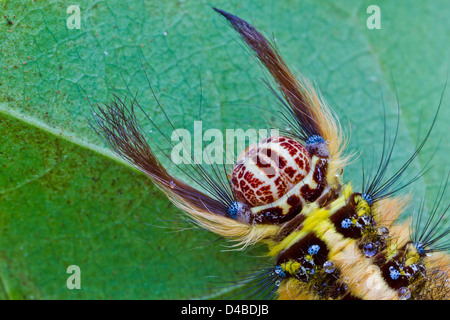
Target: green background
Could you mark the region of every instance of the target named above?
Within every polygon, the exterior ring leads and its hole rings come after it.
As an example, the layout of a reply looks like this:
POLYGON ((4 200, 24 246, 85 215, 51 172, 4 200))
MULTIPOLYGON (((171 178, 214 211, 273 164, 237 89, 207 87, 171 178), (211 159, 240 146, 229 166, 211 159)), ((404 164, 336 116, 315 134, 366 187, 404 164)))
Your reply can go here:
MULTIPOLYGON (((389 172, 394 172, 413 151, 417 137, 423 137, 432 120, 448 75, 450 56, 450 7, 447 1, 232 1, 0 1, 0 298, 9 299, 205 299, 230 295, 229 290, 214 279, 234 279, 239 272, 255 268, 264 261, 261 248, 244 252, 229 251, 229 243, 216 236, 192 227, 143 174, 125 164, 108 150, 86 123, 91 114, 90 103, 105 103, 111 96, 111 88, 139 93, 139 101, 158 124, 170 134, 170 129, 153 99, 143 72, 144 67, 158 98, 177 125, 190 129, 197 118, 201 94, 204 126, 218 129, 256 127, 264 120, 273 120, 274 114, 256 107, 274 108, 273 98, 261 83, 261 69, 248 55, 235 35, 210 7, 215 6, 240 16, 274 37, 287 63, 315 81, 351 136, 349 151, 361 152, 365 168, 370 168, 380 149, 382 141, 382 93, 386 103, 388 124, 394 124, 396 117, 396 86, 401 106, 400 136, 389 172), (381 30, 368 30, 366 7, 376 3, 381 9, 381 30), (68 290, 66 268, 73 264, 81 267, 81 290, 68 290), (81 29, 68 29, 66 8, 73 3, 81 8, 81 29), (142 66, 138 51, 145 57, 142 66)), ((446 93, 436 126, 424 151, 410 169, 411 174, 422 168, 434 151, 433 170, 411 188, 419 201, 427 189, 429 202, 448 169, 449 140, 446 136, 448 126, 450 93, 446 93)), ((360 188, 362 160, 346 169, 345 177, 360 188)), ((155 142, 161 141, 153 127, 140 115, 142 125, 155 142)))

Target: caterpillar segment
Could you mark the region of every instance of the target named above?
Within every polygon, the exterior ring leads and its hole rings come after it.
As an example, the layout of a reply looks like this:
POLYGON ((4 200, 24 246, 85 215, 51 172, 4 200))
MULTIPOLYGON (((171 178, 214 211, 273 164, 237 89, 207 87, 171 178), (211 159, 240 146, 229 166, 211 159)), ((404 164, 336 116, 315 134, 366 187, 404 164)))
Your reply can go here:
MULTIPOLYGON (((220 9, 214 9, 237 31, 251 52, 271 77, 266 83, 269 89, 279 100, 282 111, 294 129, 291 135, 272 136, 249 148, 239 156, 227 181, 220 180, 217 174, 211 174, 200 164, 192 165, 187 176, 205 186, 207 191, 201 190, 175 176, 165 169, 144 137, 134 114, 135 99, 127 104, 116 96, 113 102, 99 108, 93 127, 118 154, 144 173, 165 193, 171 201, 201 227, 234 241, 235 247, 242 250, 252 244, 265 243, 273 263, 267 275, 268 281, 260 292, 266 290, 280 299, 448 299, 450 295, 448 284, 449 258, 444 252, 434 252, 430 255, 432 241, 414 241, 411 237, 411 222, 395 223, 407 206, 410 198, 384 194, 387 185, 378 186, 383 181, 386 161, 378 171, 383 173, 363 192, 354 191, 351 182, 343 183, 343 169, 352 156, 344 155, 346 143, 339 122, 322 97, 304 77, 295 77, 272 44, 252 26, 243 20, 220 9)), ((390 187, 399 176, 387 180, 390 187)), ((414 157, 402 168, 403 172, 414 157)))
POLYGON ((401 240, 407 238, 408 225, 398 225, 390 231, 386 226, 380 226, 379 216, 358 193, 352 193, 351 184, 343 186, 341 196, 324 207, 314 203, 307 205, 299 216, 281 229, 279 236, 269 242, 269 255, 275 257, 277 266, 281 268, 285 275, 279 289, 280 299, 358 299, 370 300, 391 299, 389 300, 416 298, 422 295, 421 288, 426 283, 427 270, 434 268, 434 263, 427 260, 427 257, 419 254, 417 248, 410 242, 401 240))

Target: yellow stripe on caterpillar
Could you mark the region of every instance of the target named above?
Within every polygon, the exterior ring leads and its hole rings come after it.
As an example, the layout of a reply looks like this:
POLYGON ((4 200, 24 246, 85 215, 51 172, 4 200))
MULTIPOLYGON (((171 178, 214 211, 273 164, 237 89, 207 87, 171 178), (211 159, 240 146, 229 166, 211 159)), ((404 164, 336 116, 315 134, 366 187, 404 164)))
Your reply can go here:
POLYGON ((286 274, 294 275, 301 266, 301 264, 297 261, 290 260, 290 261, 281 264, 280 266, 286 274))
POLYGON ((310 232, 316 230, 319 234, 323 234, 327 229, 329 224, 322 225, 322 223, 338 210, 345 206, 352 192, 352 188, 350 183, 343 188, 340 196, 329 205, 329 209, 323 208, 319 208, 317 203, 312 203, 305 206, 300 214, 304 215, 306 217, 302 224, 302 228, 300 230, 294 231, 278 243, 269 242, 269 256, 276 256, 282 251, 287 249, 310 232))

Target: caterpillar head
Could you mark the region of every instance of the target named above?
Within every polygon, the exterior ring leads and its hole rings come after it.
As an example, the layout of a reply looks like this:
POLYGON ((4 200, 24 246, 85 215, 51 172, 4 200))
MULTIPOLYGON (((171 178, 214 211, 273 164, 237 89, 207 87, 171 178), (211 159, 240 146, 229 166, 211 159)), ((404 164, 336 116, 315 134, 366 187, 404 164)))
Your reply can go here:
POLYGON ((282 136, 272 136, 255 145, 249 147, 239 158, 232 171, 232 185, 233 191, 238 201, 254 206, 260 206, 269 204, 281 198, 293 187, 305 178, 310 169, 310 155, 306 149, 302 144, 291 138, 282 136))
POLYGON ((255 224, 279 224, 288 221, 297 215, 307 203, 313 202, 328 192, 327 174, 328 164, 330 159, 325 140, 319 136, 314 136, 306 141, 305 146, 292 138, 284 136, 272 136, 249 148, 240 155, 232 171, 231 178, 231 187, 237 201, 232 204, 228 210, 230 217, 246 223, 255 224))

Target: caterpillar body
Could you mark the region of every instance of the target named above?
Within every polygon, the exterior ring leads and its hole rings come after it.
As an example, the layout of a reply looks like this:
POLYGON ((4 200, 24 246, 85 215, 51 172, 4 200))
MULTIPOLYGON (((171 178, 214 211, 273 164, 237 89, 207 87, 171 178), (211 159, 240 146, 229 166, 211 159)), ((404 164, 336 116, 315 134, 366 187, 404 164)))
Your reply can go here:
MULTIPOLYGON (((343 170, 352 157, 345 154, 346 142, 336 116, 310 82, 302 77, 295 77, 273 44, 251 25, 245 21, 220 9, 214 9, 235 29, 251 52, 273 79, 265 83, 281 105, 283 115, 293 130, 290 134, 271 136, 250 147, 239 158, 224 181, 216 171, 212 174, 201 165, 194 165, 185 172, 187 176, 206 186, 207 191, 200 190, 176 177, 163 166, 146 140, 134 113, 136 107, 141 108, 136 99, 125 100, 116 95, 111 102, 99 107, 91 124, 98 134, 105 138, 110 148, 149 177, 168 197, 171 201, 201 227, 234 241, 240 249, 259 243, 266 243, 273 265, 249 279, 249 283, 256 283, 250 288, 260 297, 275 297, 282 299, 450 299, 450 290, 448 283, 449 259, 446 253, 449 248, 448 236, 450 229, 445 221, 448 205, 444 195, 448 178, 442 186, 431 213, 422 229, 409 221, 399 223, 395 221, 407 206, 408 198, 396 196, 397 192, 420 178, 422 171, 405 182, 400 179, 425 144, 432 128, 405 164, 392 176, 385 176, 393 148, 388 147, 385 141, 379 166, 374 175, 363 182, 362 190, 355 190, 350 182, 344 182, 343 170)), ((422 219, 422 205, 416 219, 422 219)))

